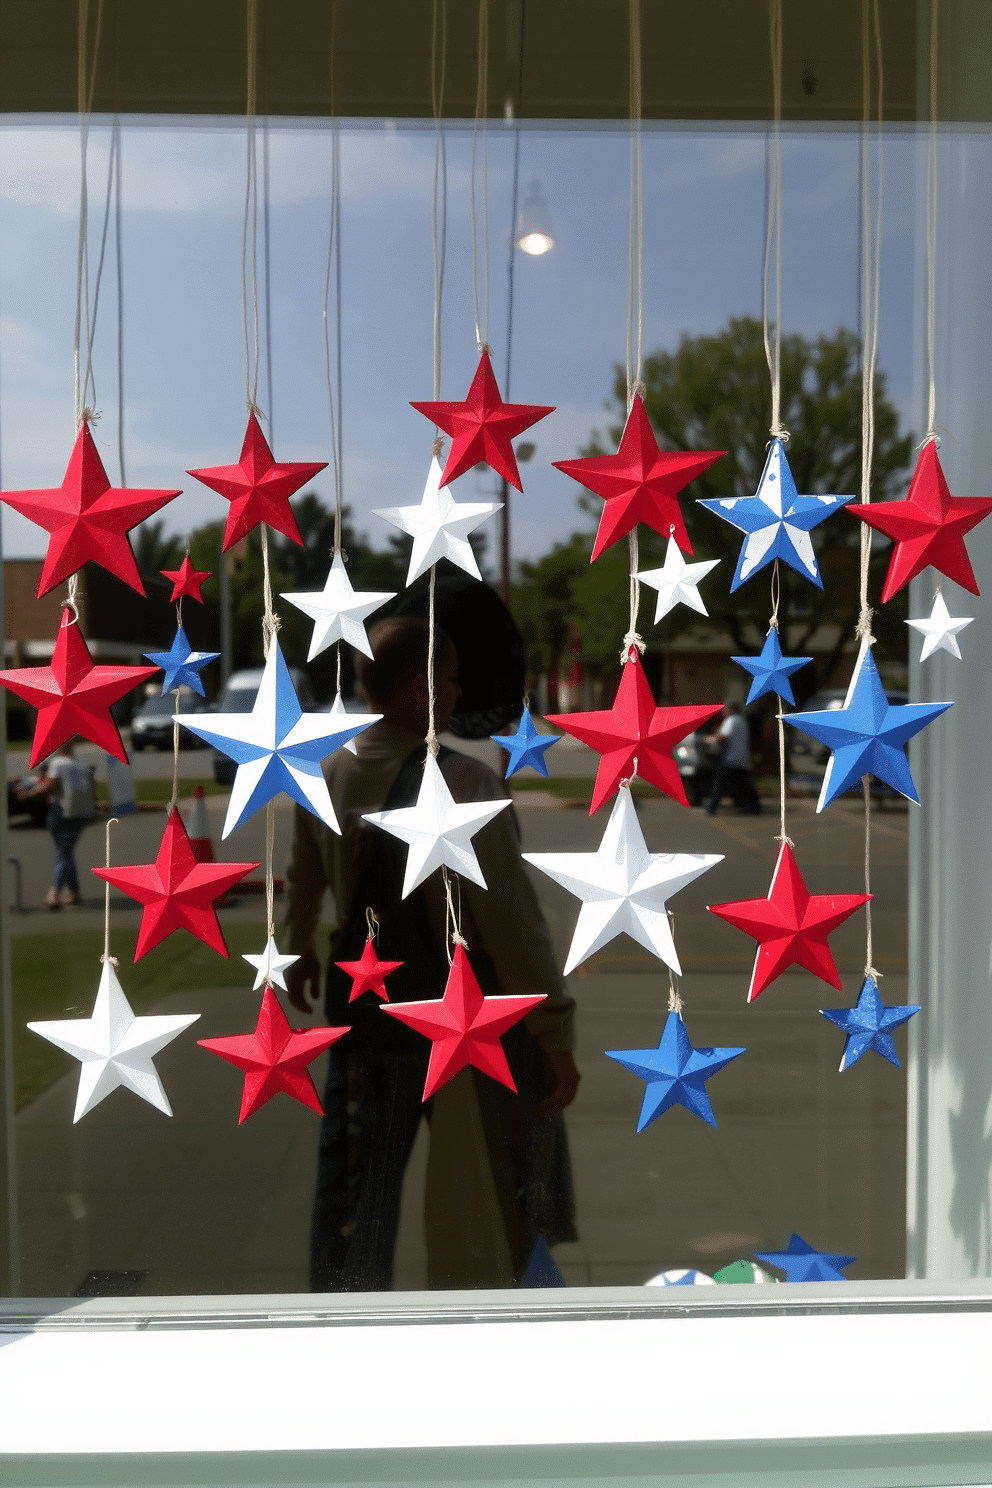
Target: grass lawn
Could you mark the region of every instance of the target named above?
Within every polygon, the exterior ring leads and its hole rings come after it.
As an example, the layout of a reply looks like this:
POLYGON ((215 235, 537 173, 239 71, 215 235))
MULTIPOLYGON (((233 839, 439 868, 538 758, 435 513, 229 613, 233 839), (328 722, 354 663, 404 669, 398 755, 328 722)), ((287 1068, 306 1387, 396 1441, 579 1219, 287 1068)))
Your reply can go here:
MULTIPOLYGON (((170 801, 172 792, 172 783, 171 779, 137 779, 135 783, 136 787, 136 798, 138 802, 159 802, 165 805, 170 801)), ((192 797, 197 786, 202 787, 205 796, 228 794, 230 787, 220 785, 212 778, 205 777, 194 779, 180 779, 179 786, 180 801, 192 797)), ((109 802, 109 795, 107 784, 98 780, 95 784, 95 794, 97 802, 109 802)))

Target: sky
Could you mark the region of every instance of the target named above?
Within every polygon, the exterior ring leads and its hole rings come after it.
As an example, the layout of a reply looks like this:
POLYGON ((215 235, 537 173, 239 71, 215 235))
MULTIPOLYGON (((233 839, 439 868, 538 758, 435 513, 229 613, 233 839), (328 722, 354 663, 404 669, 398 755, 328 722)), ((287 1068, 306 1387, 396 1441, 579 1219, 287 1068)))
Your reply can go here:
MULTIPOLYGON (((244 121, 134 122, 123 125, 123 330, 127 480, 131 486, 184 487, 160 517, 177 533, 225 516, 227 503, 183 474, 186 469, 237 460, 246 421, 241 294, 241 241, 246 174, 244 121)), ((516 255, 511 394, 514 401, 554 404, 557 411, 533 429, 534 457, 522 470, 526 495, 510 494, 513 557, 535 557, 588 521, 576 508, 577 486, 550 464, 576 455, 594 428, 606 432, 614 363, 623 362, 627 327, 628 141, 623 130, 583 127, 520 130, 520 197, 536 179, 548 204, 556 245, 543 259, 516 255)), ((433 427, 408 402, 432 397, 431 225, 434 145, 431 130, 387 124, 341 130, 341 191, 344 494, 361 529, 379 546, 390 533, 373 508, 419 502, 427 475, 433 427)), ((80 171, 79 128, 64 120, 6 124, 0 134, 0 471, 4 489, 60 484, 73 440, 73 350, 80 171)), ((715 333, 735 314, 760 314, 766 139, 760 130, 671 126, 644 130, 644 350, 673 349, 681 334, 715 333)), ((272 389, 263 364, 259 395, 277 460, 329 460, 330 446, 322 320, 331 177, 331 133, 322 124, 281 122, 268 134, 272 389)), ((783 331, 811 335, 857 325, 858 140, 851 132, 817 130, 783 137, 783 331)), ((915 142, 907 132, 887 136, 879 362, 906 428, 913 423, 915 142)), ((448 228, 442 326, 442 398, 464 398, 476 364, 471 247, 471 130, 448 131, 448 228)), ((499 124, 488 135, 490 339, 498 380, 504 385, 514 131, 499 124)), ((96 441, 112 481, 117 484, 117 273, 108 251, 94 339, 96 441)), ((109 125, 96 120, 88 149, 89 239, 95 267, 106 194, 109 125)), ((41 555, 46 534, 5 508, 2 539, 8 556, 41 555)), ((453 487, 456 500, 498 496, 496 477, 470 472, 453 487)), ((313 486, 330 505, 334 486, 328 469, 313 486)), ((481 237, 482 174, 476 171, 481 237)))

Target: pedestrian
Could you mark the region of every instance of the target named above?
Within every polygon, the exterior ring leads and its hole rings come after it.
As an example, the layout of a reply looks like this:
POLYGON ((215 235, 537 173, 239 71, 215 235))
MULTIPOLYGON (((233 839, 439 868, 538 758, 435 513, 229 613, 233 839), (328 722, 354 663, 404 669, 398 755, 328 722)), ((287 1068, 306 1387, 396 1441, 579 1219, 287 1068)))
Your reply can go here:
POLYGON ((731 699, 724 704, 717 736, 720 752, 717 760, 711 797, 707 810, 709 815, 715 814, 725 793, 729 792, 738 811, 743 814, 761 814, 761 807, 751 770, 750 738, 747 720, 738 701, 731 699))
POLYGON ((36 784, 21 795, 21 799, 44 797, 49 801, 46 824, 52 836, 55 850, 52 885, 47 893, 45 902, 51 911, 57 911, 64 905, 77 905, 80 901, 79 882, 74 853, 76 844, 83 828, 96 817, 94 781, 95 767, 86 765, 74 757, 75 739, 64 743, 50 760, 36 784))

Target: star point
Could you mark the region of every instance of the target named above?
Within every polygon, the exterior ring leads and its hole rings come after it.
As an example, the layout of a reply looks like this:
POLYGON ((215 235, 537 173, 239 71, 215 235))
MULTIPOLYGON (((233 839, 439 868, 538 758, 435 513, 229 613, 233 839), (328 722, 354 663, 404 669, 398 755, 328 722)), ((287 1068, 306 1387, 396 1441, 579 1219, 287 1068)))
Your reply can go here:
POLYGON ((419 505, 375 510, 376 515, 414 538, 406 582, 407 586, 441 559, 446 558, 480 581, 481 574, 468 537, 469 533, 501 508, 501 503, 456 503, 443 479, 439 460, 433 456, 422 500, 419 505))
POLYGON ((786 1282, 833 1281, 847 1281, 842 1270, 856 1261, 856 1256, 817 1251, 797 1234, 793 1232, 788 1247, 784 1251, 754 1252, 757 1259, 786 1272, 786 1282))
POLYGON ((174 603, 183 597, 188 596, 200 604, 204 603, 201 591, 203 583, 212 576, 212 571, 199 571, 194 568, 187 552, 179 569, 174 571, 160 570, 159 572, 173 583, 173 590, 169 601, 174 603))
POLYGON ((957 638, 958 633, 973 622, 973 617, 962 618, 952 617, 949 613, 942 593, 938 592, 934 599, 930 615, 924 619, 907 619, 905 623, 922 635, 923 641, 920 660, 925 661, 938 650, 944 650, 957 659, 961 659, 961 653, 957 638))
POLYGON ((546 750, 558 742, 559 736, 555 735, 542 736, 535 727, 529 707, 524 707, 515 733, 508 735, 497 734, 490 736, 509 756, 504 778, 509 778, 526 766, 530 766, 544 776, 548 777, 548 768, 544 757, 546 750))
POLYGON ((304 1030, 291 1028, 280 1004, 269 986, 265 988, 255 1030, 249 1034, 198 1040, 199 1045, 245 1072, 239 1118, 239 1125, 281 1091, 291 1096, 319 1114, 324 1113, 308 1068, 310 1063, 349 1031, 348 1027, 321 1027, 304 1030))
POLYGON ((194 469, 185 472, 230 501, 222 547, 225 552, 263 522, 299 545, 303 542, 288 498, 326 467, 326 462, 275 462, 270 449, 254 412, 250 412, 239 462, 235 465, 194 469))
POLYGON ((747 706, 766 694, 774 693, 794 706, 795 701, 790 679, 793 674, 812 661, 812 657, 783 657, 777 629, 773 627, 768 633, 759 656, 735 656, 731 659, 749 673, 753 679, 746 701, 747 706))
POLYGON ((677 1103, 712 1126, 717 1126, 705 1082, 746 1051, 740 1047, 692 1047, 679 1012, 669 1011, 657 1048, 606 1051, 607 1055, 647 1083, 636 1131, 641 1131, 677 1103))
POLYGON ((242 958, 255 969, 256 975, 252 990, 256 990, 264 984, 270 987, 276 985, 286 990, 287 986, 283 972, 299 959, 299 955, 283 955, 279 953, 274 938, 270 936, 262 954, 243 953, 242 958))
POLYGON ((164 672, 162 694, 187 686, 201 696, 206 696, 199 672, 212 661, 218 659, 221 653, 202 653, 192 649, 181 624, 177 629, 171 648, 168 652, 144 653, 147 659, 164 672))
POLYGON ((820 1009, 821 1013, 845 1033, 845 1043, 839 1067, 841 1073, 872 1050, 897 1067, 900 1063, 891 1031, 904 1024, 920 1010, 920 1005, 884 1005, 875 978, 867 974, 860 990, 856 1006, 851 1009, 820 1009))
POLYGON ((343 640, 370 658, 372 654, 364 624, 366 617, 395 596, 394 592, 357 592, 353 589, 341 554, 335 552, 323 591, 308 593, 282 593, 281 597, 315 621, 307 661, 311 661, 336 641, 343 640))
POLYGON ((389 1003, 389 997, 385 985, 385 977, 402 966, 402 962, 380 961, 376 951, 373 937, 369 935, 359 960, 354 962, 341 961, 334 963, 352 979, 352 985, 349 996, 349 1002, 354 1001, 369 989, 384 1001, 389 1003))
POLYGON ((668 543, 664 565, 659 568, 642 571, 636 575, 637 580, 658 591, 654 624, 681 604, 705 617, 708 613, 697 588, 702 579, 719 565, 719 559, 690 564, 686 564, 675 537, 670 536, 668 543))

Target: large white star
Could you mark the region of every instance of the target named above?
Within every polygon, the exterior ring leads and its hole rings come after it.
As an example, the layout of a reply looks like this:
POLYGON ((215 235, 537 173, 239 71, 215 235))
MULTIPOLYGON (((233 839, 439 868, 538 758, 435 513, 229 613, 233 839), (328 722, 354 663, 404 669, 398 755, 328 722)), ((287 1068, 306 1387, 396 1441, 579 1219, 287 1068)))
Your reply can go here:
POLYGON ((286 990, 287 986, 283 972, 298 959, 299 955, 280 955, 273 937, 269 937, 264 951, 259 954, 243 953, 243 959, 255 968, 256 975, 252 990, 256 990, 264 983, 270 986, 277 985, 286 990))
POLYGON ((445 865, 482 887, 487 887, 470 840, 480 828, 511 804, 509 799, 459 804, 454 802, 433 754, 427 753, 422 781, 416 804, 411 807, 392 809, 365 815, 363 819, 379 826, 409 846, 402 896, 406 896, 435 870, 445 865))
POLYGON ((310 593, 281 593, 282 597, 311 618, 314 624, 308 658, 310 662, 335 641, 343 640, 368 656, 372 656, 364 624, 365 617, 395 596, 393 592, 354 592, 341 553, 335 553, 323 591, 310 593))
POLYGON ((201 1015, 135 1016, 122 990, 110 961, 105 961, 91 1018, 28 1023, 27 1027, 82 1062, 73 1121, 77 1122, 116 1088, 122 1085, 170 1117, 173 1112, 151 1058, 201 1015))
POLYGON ((904 622, 919 632, 924 638, 920 661, 925 660, 937 650, 943 649, 958 659, 962 659, 956 635, 971 623, 973 617, 963 618, 951 617, 941 592, 935 596, 930 616, 925 619, 909 619, 904 622))
POLYGON ((658 591, 655 618, 655 624, 680 603, 705 616, 708 612, 698 592, 698 583, 719 564, 719 560, 687 564, 674 538, 669 538, 664 567, 645 571, 636 575, 639 581, 658 591))
POLYGON ((502 503, 455 503, 448 487, 440 486, 442 467, 435 456, 432 463, 420 505, 377 510, 375 514, 412 536, 414 541, 406 582, 408 586, 441 558, 446 558, 480 581, 481 575, 467 535, 500 508, 502 503))
POLYGON ((681 975, 666 908, 665 901, 723 859, 723 855, 673 854, 648 853, 627 785, 621 787, 599 848, 595 853, 523 853, 524 858, 582 901, 565 969, 566 974, 624 931, 681 975))

